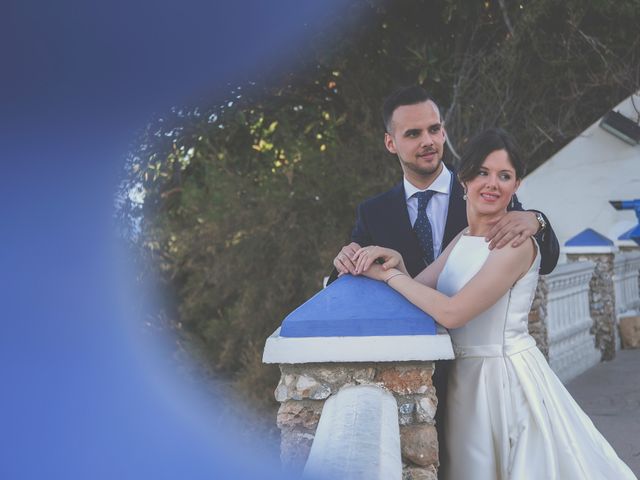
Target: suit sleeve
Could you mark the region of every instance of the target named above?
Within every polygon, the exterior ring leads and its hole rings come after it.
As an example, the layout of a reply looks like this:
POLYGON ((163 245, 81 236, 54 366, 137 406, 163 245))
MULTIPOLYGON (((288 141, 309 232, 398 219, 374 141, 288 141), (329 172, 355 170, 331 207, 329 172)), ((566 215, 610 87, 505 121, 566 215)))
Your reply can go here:
POLYGON ((351 237, 351 242, 358 243, 361 247, 367 246, 372 244, 371 237, 368 226, 367 225, 365 211, 366 208, 364 204, 360 204, 357 209, 357 215, 356 222, 352 230, 351 237))
MULTIPOLYGON (((551 273, 557 264, 560 250, 558 240, 546 215, 542 212, 535 210, 528 210, 543 214, 542 215, 546 222, 546 228, 542 231, 536 234, 535 237, 540 249, 541 257, 540 274, 545 275, 551 273)), ((509 210, 524 210, 521 203, 514 194, 514 206, 509 210)))
MULTIPOLYGON (((371 237, 365 219, 365 208, 364 204, 360 204, 357 209, 357 213, 356 222, 352 230, 351 237, 351 242, 357 243, 361 246, 367 246, 372 244, 371 237)), ((337 279, 338 273, 334 266, 326 284, 328 285, 337 279)))

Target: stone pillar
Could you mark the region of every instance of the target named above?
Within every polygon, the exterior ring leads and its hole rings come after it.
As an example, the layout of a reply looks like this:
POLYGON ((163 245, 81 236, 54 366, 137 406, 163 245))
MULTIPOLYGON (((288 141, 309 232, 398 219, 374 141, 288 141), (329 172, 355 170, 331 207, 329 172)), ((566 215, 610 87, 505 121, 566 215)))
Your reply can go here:
POLYGON ((564 252, 567 256, 568 262, 588 260, 595 263, 595 268, 590 284, 590 313, 594 323, 593 330, 596 340, 596 345, 601 351, 603 361, 611 360, 615 357, 618 338, 615 299, 615 291, 613 278, 614 272, 614 260, 617 249, 611 240, 591 229, 587 229, 566 242, 564 252))
POLYGON ((438 442, 434 419, 437 406, 437 397, 432 382, 434 361, 418 362, 336 363, 280 364, 281 378, 275 392, 276 398, 281 404, 276 421, 281 432, 281 461, 287 469, 298 472, 303 468, 309 453, 324 402, 329 396, 338 392, 345 385, 373 385, 385 388, 393 394, 398 406, 403 466, 403 479, 437 479, 438 457, 438 442))
MULTIPOLYGON (((335 281, 285 318, 281 327, 266 341, 263 362, 280 364, 281 377, 274 396, 281 405, 276 420, 281 433, 281 457, 284 467, 294 472, 302 472, 309 455, 325 401, 344 387, 370 385, 379 388, 360 391, 384 389, 391 393, 397 404, 398 429, 393 430, 398 437, 386 442, 373 442, 367 447, 350 443, 352 438, 344 435, 343 425, 335 426, 336 432, 323 431, 323 439, 334 433, 345 443, 344 448, 374 448, 378 445, 393 445, 395 458, 402 458, 402 472, 399 463, 395 463, 393 479, 436 480, 439 454, 435 417, 438 401, 433 383, 434 361, 455 358, 450 338, 446 330, 437 328, 433 319, 413 305, 384 283, 346 275, 335 281)), ((348 418, 333 410, 329 408, 332 418, 348 418)), ((383 477, 370 480, 388 480, 383 477)))
POLYGON ((547 324, 547 306, 548 286, 545 276, 540 276, 528 318, 528 326, 529 332, 536 341, 537 346, 548 361, 549 359, 549 344, 547 324))

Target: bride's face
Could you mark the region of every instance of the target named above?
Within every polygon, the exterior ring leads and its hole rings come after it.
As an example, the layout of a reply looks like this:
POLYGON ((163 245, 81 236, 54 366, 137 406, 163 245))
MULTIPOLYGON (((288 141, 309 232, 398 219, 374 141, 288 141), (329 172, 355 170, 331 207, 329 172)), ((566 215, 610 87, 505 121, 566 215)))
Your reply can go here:
POLYGON ((488 214, 495 213, 506 210, 512 196, 515 192, 520 184, 520 180, 516 178, 516 172, 510 161, 506 150, 502 149, 491 152, 485 159, 477 176, 473 179, 466 183, 468 201, 473 205, 479 213, 488 214))

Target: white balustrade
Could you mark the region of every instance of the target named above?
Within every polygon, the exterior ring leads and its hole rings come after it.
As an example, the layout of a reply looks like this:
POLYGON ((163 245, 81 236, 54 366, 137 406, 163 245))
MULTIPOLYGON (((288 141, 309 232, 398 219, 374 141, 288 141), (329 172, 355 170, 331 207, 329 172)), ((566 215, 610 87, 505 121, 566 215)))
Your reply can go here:
POLYGON ((613 277, 615 289, 616 301, 616 313, 618 317, 630 314, 636 314, 640 306, 640 294, 638 285, 640 269, 640 252, 624 252, 617 255, 614 261, 614 273, 613 277))
POLYGON ((565 383, 597 364, 600 360, 601 354, 595 345, 595 337, 590 331, 593 325, 590 315, 589 302, 589 285, 595 265, 592 261, 583 261, 574 263, 558 265, 554 271, 545 277, 548 288, 547 305, 547 327, 549 354, 549 364, 561 380, 565 383))

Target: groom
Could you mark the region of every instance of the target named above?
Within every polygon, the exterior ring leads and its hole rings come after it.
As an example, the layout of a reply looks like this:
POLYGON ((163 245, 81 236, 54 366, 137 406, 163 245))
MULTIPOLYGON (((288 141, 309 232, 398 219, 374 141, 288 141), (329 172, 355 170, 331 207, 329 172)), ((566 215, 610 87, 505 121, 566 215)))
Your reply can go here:
MULTIPOLYGON (((390 190, 365 201, 358 206, 356 223, 352 231, 351 243, 343 247, 334 260, 334 270, 329 279, 329 284, 340 274, 355 273, 355 266, 351 259, 360 246, 376 245, 391 248, 400 252, 409 273, 414 277, 427 266, 467 224, 466 207, 461 184, 457 181, 455 172, 442 163, 445 146, 446 133, 437 105, 421 87, 413 86, 399 89, 389 96, 383 104, 383 118, 385 129, 384 142, 387 150, 398 157, 404 176, 403 180, 390 190)), ((550 273, 556 266, 559 254, 558 241, 546 217, 538 211, 524 211, 515 195, 508 213, 493 226, 487 237, 489 248, 500 248, 510 243, 517 246, 533 235, 537 239, 542 257, 540 274, 550 273)), ((436 419, 441 455, 444 451, 444 431, 442 423, 446 398, 447 362, 439 361, 433 379, 438 393, 439 403, 436 419)))

